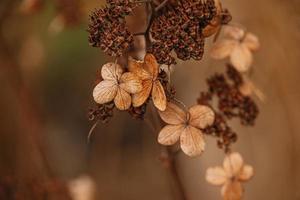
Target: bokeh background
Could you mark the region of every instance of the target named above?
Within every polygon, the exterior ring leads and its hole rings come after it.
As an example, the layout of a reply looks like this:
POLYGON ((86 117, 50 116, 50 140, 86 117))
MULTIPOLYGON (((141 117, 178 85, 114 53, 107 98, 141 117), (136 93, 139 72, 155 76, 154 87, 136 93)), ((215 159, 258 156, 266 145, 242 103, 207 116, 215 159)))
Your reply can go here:
MULTIPOLYGON (((54 176, 67 182, 86 174, 95 182, 96 200, 141 200, 155 199, 167 200, 176 199, 170 183, 170 178, 166 170, 162 167, 159 159, 160 147, 157 143, 155 133, 141 121, 133 120, 127 113, 115 112, 111 121, 107 124, 100 124, 95 130, 91 143, 87 144, 87 134, 93 124, 87 118, 88 109, 93 106, 92 91, 97 70, 110 59, 98 50, 88 45, 87 21, 89 12, 104 2, 95 0, 83 1, 84 7, 82 22, 75 26, 66 28, 58 33, 49 32, 49 25, 57 14, 52 2, 48 0, 40 12, 25 15, 19 11, 18 2, 11 8, 6 8, 8 0, 0 0, 0 20, 6 15, 8 9, 12 9, 9 19, 4 21, 1 26, 0 51, 0 81, 1 85, 0 112, 0 178, 12 176, 20 180, 24 179, 54 176)), ((255 167, 255 177, 245 185, 245 199, 300 200, 300 91, 299 87, 300 61, 300 1, 260 0, 245 1, 223 0, 223 6, 229 9, 233 16, 233 21, 244 25, 251 32, 255 33, 260 38, 261 50, 255 54, 254 71, 251 77, 257 87, 261 89, 267 97, 265 102, 255 101, 259 104, 260 112, 255 127, 242 127, 236 121, 232 125, 239 135, 239 139, 233 148, 242 154, 246 162, 255 167)), ((180 177, 189 200, 204 199, 209 200, 220 199, 220 189, 205 182, 205 172, 208 167, 221 164, 224 154, 217 148, 215 139, 207 138, 207 149, 201 157, 191 159, 180 152, 176 159, 180 177)), ((177 88, 177 97, 188 105, 195 103, 200 91, 206 88, 205 78, 217 71, 224 71, 224 62, 210 60, 207 52, 201 62, 179 62, 171 79, 177 88)), ((211 41, 207 40, 206 47, 209 48, 211 41)))

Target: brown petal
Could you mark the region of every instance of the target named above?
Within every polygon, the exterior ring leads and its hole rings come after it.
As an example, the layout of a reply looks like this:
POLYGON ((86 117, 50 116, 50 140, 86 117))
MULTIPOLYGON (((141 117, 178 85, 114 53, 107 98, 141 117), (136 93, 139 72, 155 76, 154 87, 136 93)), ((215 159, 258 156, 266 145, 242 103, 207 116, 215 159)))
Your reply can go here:
POLYGON ((158 111, 158 112, 160 116, 163 121, 169 124, 175 125, 182 124, 185 122, 186 118, 186 113, 181 108, 174 104, 170 102, 168 102, 165 110, 163 111, 158 111))
POLYGON ((163 145, 172 145, 176 143, 178 141, 181 134, 184 128, 184 126, 180 124, 181 125, 166 125, 160 132, 158 138, 158 142, 163 145))
POLYGON ((134 59, 130 57, 129 56, 128 63, 128 67, 129 71, 133 73, 139 77, 140 79, 144 80, 148 79, 152 79, 152 75, 143 68, 144 64, 144 62, 143 61, 139 61, 134 59))
POLYGON ((215 43, 212 47, 210 51, 210 54, 212 58, 217 59, 223 59, 229 56, 232 52, 235 47, 238 43, 237 41, 229 39, 225 39, 227 40, 222 40, 218 42, 215 43))
POLYGON ((161 111, 164 111, 166 108, 167 101, 164 89, 159 80, 156 80, 153 84, 152 95, 152 99, 155 106, 157 108, 161 111))
POLYGON ((246 72, 250 67, 252 63, 252 54, 248 48, 243 44, 238 44, 240 45, 236 45, 231 54, 230 59, 231 62, 234 67, 240 72, 246 72))
POLYGON ((221 167, 210 167, 212 168, 208 168, 206 172, 206 180, 210 183, 214 185, 221 185, 225 184, 225 183, 227 179, 226 174, 223 168, 221 167))
POLYGON ((240 181, 246 181, 250 179, 254 174, 254 172, 253 167, 249 165, 245 165, 240 172, 239 177, 238 177, 240 181))
POLYGON ((235 176, 239 175, 241 168, 242 170, 243 164, 243 160, 240 154, 236 152, 234 152, 227 155, 226 154, 225 160, 224 158, 223 165, 224 169, 229 177, 235 176))
POLYGON ((138 107, 145 103, 145 102, 148 98, 150 94, 152 88, 153 82, 152 84, 152 80, 146 80, 142 81, 142 90, 139 92, 133 95, 132 102, 134 107, 138 107))
POLYGON ((255 51, 259 49, 260 45, 258 37, 251 33, 247 33, 244 40, 243 41, 243 45, 244 43, 246 47, 247 46, 250 50, 255 51))
POLYGON ((126 91, 119 87, 118 86, 117 94, 114 100, 114 102, 116 106, 119 110, 125 110, 129 109, 129 108, 131 104, 131 97, 126 91))
POLYGON ((190 117, 189 121, 190 125, 195 126, 195 127, 204 129, 205 128, 208 126, 212 125, 214 123, 215 115, 215 114, 211 108, 207 106, 201 105, 197 105, 193 106, 189 109, 190 117))
POLYGON ((98 85, 97 84, 93 91, 93 96, 96 103, 103 104, 112 101, 115 97, 117 93, 117 89, 118 87, 116 82, 111 80, 103 80, 105 81, 101 81, 98 85))
POLYGON ((120 79, 120 87, 129 93, 134 94, 140 92, 142 89, 142 82, 137 76, 130 72, 127 72, 123 74, 120 79))
POLYGON ((148 53, 145 55, 144 62, 145 62, 144 69, 149 72, 152 76, 152 77, 154 81, 157 77, 159 72, 159 66, 156 59, 153 54, 148 53))
POLYGON ((235 40, 240 40, 244 37, 245 33, 246 32, 242 29, 238 27, 232 26, 224 26, 223 31, 225 36, 235 40))
POLYGON ((115 63, 106 63, 106 64, 102 66, 101 73, 103 79, 106 80, 119 80, 119 79, 121 76, 123 72, 123 70, 121 66, 119 64, 115 63))
POLYGON ((222 195, 224 200, 241 200, 242 198, 243 193, 243 189, 241 183, 237 181, 229 181, 222 187, 221 192, 222 195))
POLYGON ((187 155, 192 157, 200 155, 204 150, 205 146, 205 144, 202 132, 198 129, 195 128, 191 126, 187 126, 183 131, 180 137, 180 142, 182 151, 187 155))

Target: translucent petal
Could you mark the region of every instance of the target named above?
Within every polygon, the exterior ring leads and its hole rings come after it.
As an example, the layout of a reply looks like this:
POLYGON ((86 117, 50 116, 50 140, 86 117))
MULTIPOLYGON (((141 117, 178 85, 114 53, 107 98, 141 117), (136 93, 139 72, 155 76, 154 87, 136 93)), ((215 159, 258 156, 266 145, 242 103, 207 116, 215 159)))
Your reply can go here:
POLYGON ((118 86, 117 94, 114 100, 114 102, 116 106, 119 110, 125 110, 129 109, 129 108, 131 104, 131 97, 126 91, 119 87, 118 86))
POLYGON ((144 68, 144 63, 143 61, 139 61, 134 59, 130 57, 129 56, 128 63, 128 67, 129 71, 133 73, 141 79, 143 80, 152 79, 152 75, 147 71, 144 68))
POLYGON ((237 181, 229 181, 222 187, 221 192, 222 195, 224 200, 241 200, 242 198, 243 193, 243 189, 241 183, 237 181))
POLYGON ((249 48, 250 50, 255 51, 259 49, 260 45, 258 37, 251 33, 247 33, 244 40, 243 39, 243 44, 249 48))
POLYGON ((213 111, 210 107, 202 105, 194 105, 196 106, 192 106, 189 110, 190 115, 189 124, 195 127, 204 129, 205 128, 208 126, 212 125, 214 123, 215 115, 213 111))
POLYGON ((206 180, 210 183, 214 185, 221 185, 225 184, 225 183, 227 179, 226 173, 225 172, 223 168, 221 167, 210 167, 212 168, 208 168, 206 172, 206 180))
POLYGON ((133 73, 127 72, 123 74, 120 79, 120 87, 129 93, 133 94, 137 93, 141 91, 143 87, 142 85, 142 81, 135 75, 133 73))
POLYGON ((102 66, 101 73, 103 79, 106 80, 119 80, 119 79, 121 76, 123 72, 123 70, 121 66, 119 64, 115 63, 106 63, 106 64, 102 66))
POLYGON ((223 31, 225 36, 238 41, 239 40, 240 40, 244 37, 245 33, 246 32, 242 29, 238 27, 232 26, 224 26, 223 31))
POLYGON ((153 54, 148 53, 145 55, 144 62, 145 62, 144 69, 149 72, 152 76, 152 77, 154 81, 157 77, 159 72, 159 66, 156 59, 153 54))
POLYGON ((236 152, 233 152, 225 157, 223 164, 224 169, 229 177, 233 177, 238 176, 243 166, 243 160, 240 154, 236 152))
POLYGON ((142 82, 142 90, 139 92, 133 95, 132 102, 134 107, 138 107, 144 104, 145 102, 148 98, 151 92, 153 83, 152 84, 152 80, 145 80, 143 81, 142 82))
POLYGON ((235 46, 235 47, 232 52, 230 58, 231 64, 240 72, 244 72, 248 71, 251 65, 253 60, 252 55, 252 54, 248 48, 243 44, 242 44, 235 46))
POLYGON ((101 81, 98 85, 97 84, 93 91, 93 97, 96 103, 103 104, 112 101, 115 97, 117 93, 117 89, 118 87, 116 82, 112 80, 103 80, 105 81, 101 81))
POLYGON ((210 51, 210 54, 212 58, 217 59, 223 59, 229 56, 232 52, 236 45, 238 45, 238 42, 234 40, 228 39, 224 40, 222 40, 218 42, 215 43, 212 47, 210 51))
POLYGON ((244 165, 240 172, 239 177, 238 177, 240 181, 246 181, 250 179, 254 174, 254 172, 253 167, 249 165, 245 165, 245 167, 244 165))
POLYGON ((176 125, 185 123, 186 117, 186 113, 181 108, 174 104, 170 102, 168 102, 165 110, 163 111, 158 111, 158 112, 160 116, 163 121, 169 124, 176 125))
POLYGON ((155 106, 155 107, 161 111, 164 111, 166 108, 167 101, 164 89, 159 80, 157 80, 153 83, 152 94, 152 99, 155 106))
POLYGON ((187 126, 182 132, 181 136, 180 137, 180 142, 182 151, 187 155, 192 157, 200 155, 204 150, 205 146, 205 144, 202 132, 198 129, 195 128, 191 126, 187 126))
POLYGON ((184 128, 184 126, 180 124, 181 125, 166 125, 160 132, 158 138, 158 142, 163 145, 172 145, 176 143, 178 141, 181 134, 184 128))

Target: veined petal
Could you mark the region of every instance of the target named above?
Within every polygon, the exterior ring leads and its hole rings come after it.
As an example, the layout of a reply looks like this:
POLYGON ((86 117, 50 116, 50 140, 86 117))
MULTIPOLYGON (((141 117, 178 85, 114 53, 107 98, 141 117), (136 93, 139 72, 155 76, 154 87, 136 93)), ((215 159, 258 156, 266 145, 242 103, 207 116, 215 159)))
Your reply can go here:
POLYGON ((157 80, 153 83, 152 94, 152 99, 155 106, 157 108, 161 111, 164 111, 166 109, 167 101, 164 89, 159 80, 157 80))
POLYGON ((148 98, 150 95, 150 93, 152 89, 152 84, 153 86, 152 80, 146 80, 142 81, 142 90, 139 92, 133 95, 132 100, 133 105, 134 107, 138 107, 145 103, 145 102, 148 98))
POLYGON ((248 165, 244 165, 240 172, 239 177, 238 177, 240 181, 246 181, 250 179, 254 174, 254 171, 252 166, 248 165))
POLYGON ((255 51, 259 49, 260 45, 258 37, 251 33, 247 33, 244 40, 243 39, 243 44, 249 48, 250 50, 255 51))
POLYGON ((229 181, 222 187, 221 192, 222 195, 224 200, 241 200, 242 198, 243 193, 243 189, 241 183, 237 181, 229 181))
POLYGON ((123 72, 123 70, 121 66, 119 64, 115 63, 106 63, 106 64, 102 66, 101 73, 103 79, 106 80, 119 80, 119 79, 121 76, 123 72))
POLYGON ((210 51, 210 54, 212 58, 217 59, 223 59, 229 56, 232 52, 236 45, 238 45, 238 42, 234 40, 230 39, 226 39, 215 43, 212 47, 210 51))
POLYGON ((244 163, 242 158, 240 154, 236 152, 234 152, 227 155, 226 156, 223 162, 224 171, 225 170, 228 177, 238 176, 242 168, 244 163))
POLYGON ((246 72, 250 67, 252 63, 253 57, 252 59, 252 54, 245 44, 241 43, 243 44, 236 45, 231 54, 230 57, 231 64, 240 72, 246 72))
POLYGON ((153 54, 148 53, 145 55, 144 62, 145 62, 144 69, 149 72, 152 76, 152 77, 154 81, 157 77, 159 72, 159 66, 156 59, 153 54))
POLYGON ((139 61, 134 59, 130 57, 129 56, 128 63, 128 67, 129 71, 133 73, 141 79, 143 80, 152 79, 152 75, 147 71, 144 68, 144 63, 143 61, 139 61))
POLYGON ((133 94, 137 93, 141 91, 143 87, 142 86, 142 81, 134 74, 130 72, 127 72, 123 74, 120 79, 120 87, 129 93, 133 94))
POLYGON ((187 126, 182 132, 181 136, 180 137, 180 142, 182 151, 187 155, 193 157, 200 155, 204 150, 205 146, 205 144, 202 132, 198 129, 191 126, 187 126))
POLYGON ((194 126, 195 127, 204 129, 205 128, 208 126, 212 125, 214 123, 215 115, 215 114, 211 108, 207 106, 201 105, 197 105, 193 106, 189 109, 190 117, 189 121, 190 125, 194 126))
POLYGON ((114 102, 116 106, 119 110, 125 110, 129 109, 129 108, 131 104, 131 97, 126 91, 119 87, 118 86, 117 94, 114 100, 114 102))
POLYGON ((158 111, 158 112, 160 116, 163 121, 169 124, 175 125, 182 124, 185 122, 186 118, 186 113, 179 107, 173 103, 169 102, 168 102, 165 110, 163 111, 158 111))
POLYGON ((96 103, 103 104, 112 101, 115 97, 117 93, 117 89, 118 87, 116 82, 112 80, 105 80, 103 81, 102 81, 98 84, 96 86, 93 91, 93 97, 96 103))
POLYGON ((158 136, 158 142, 163 145, 172 145, 176 143, 179 139, 182 132, 184 128, 184 126, 180 124, 181 125, 166 125, 160 132, 158 136))
POLYGON ((212 168, 208 168, 206 172, 206 180, 210 183, 214 185, 221 185, 225 184, 225 183, 227 179, 226 173, 225 172, 223 168, 221 167, 210 167, 212 168))

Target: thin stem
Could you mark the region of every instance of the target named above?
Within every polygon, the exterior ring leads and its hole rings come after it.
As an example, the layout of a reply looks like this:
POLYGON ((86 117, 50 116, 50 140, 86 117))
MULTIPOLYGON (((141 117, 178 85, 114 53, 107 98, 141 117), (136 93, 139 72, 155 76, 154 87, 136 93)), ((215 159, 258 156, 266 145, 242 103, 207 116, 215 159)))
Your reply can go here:
POLYGON ((157 12, 165 6, 169 0, 164 0, 160 5, 155 8, 155 12, 157 12))

